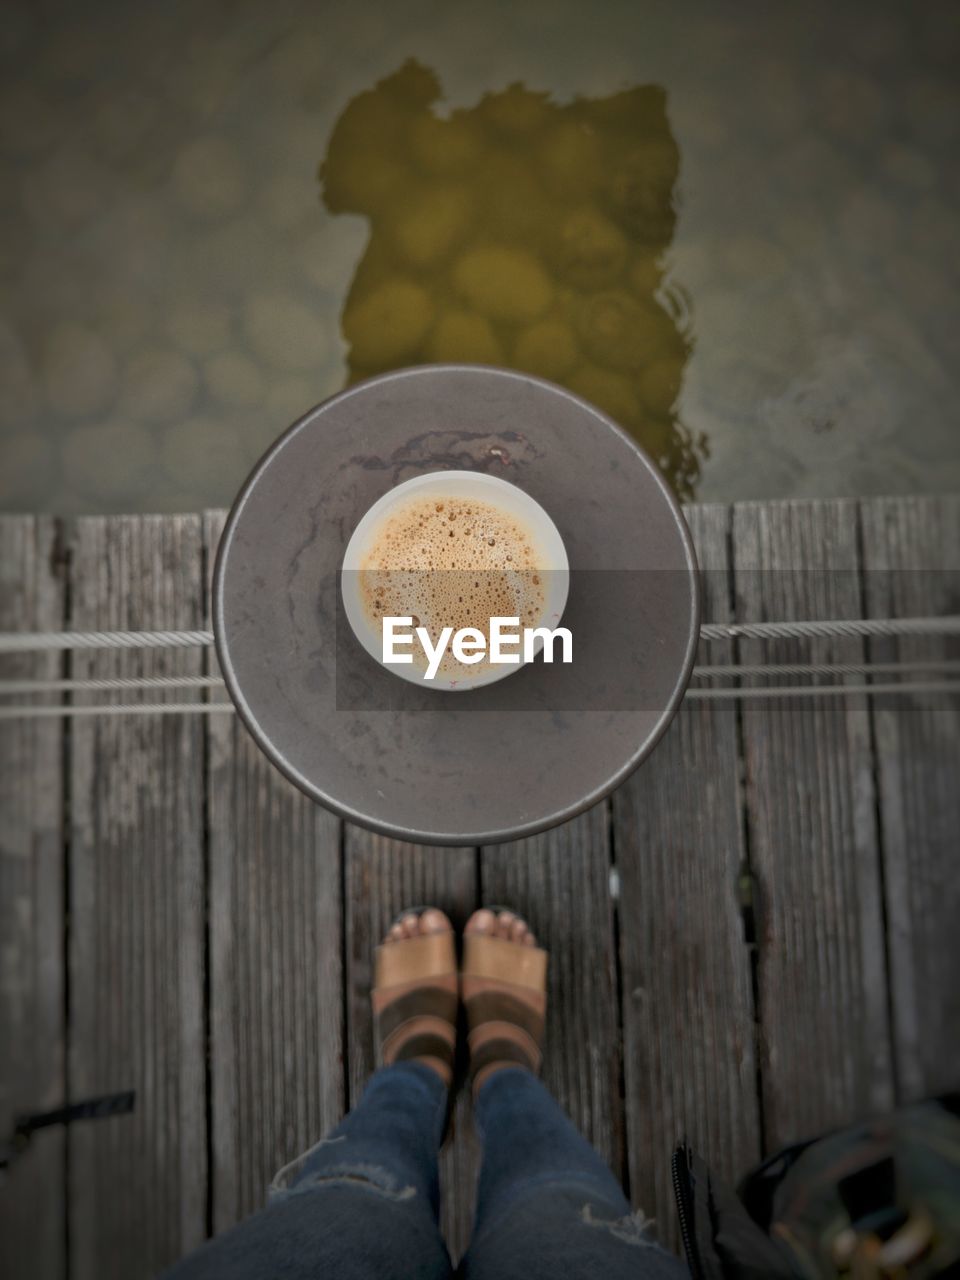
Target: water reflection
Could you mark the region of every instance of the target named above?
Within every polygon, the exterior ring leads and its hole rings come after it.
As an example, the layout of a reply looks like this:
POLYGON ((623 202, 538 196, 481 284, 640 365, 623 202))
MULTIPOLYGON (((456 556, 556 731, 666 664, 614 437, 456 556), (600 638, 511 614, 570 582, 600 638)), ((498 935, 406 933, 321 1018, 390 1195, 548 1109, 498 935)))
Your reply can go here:
POLYGON ((958 204, 960 8, 950 0, 906 7, 898 0, 813 0, 806 5, 604 2, 603 15, 575 0, 487 0, 480 6, 429 0, 288 0, 122 6, 117 0, 5 0, 0 56, 0 509, 182 511, 229 502, 256 458, 294 418, 365 371, 410 359, 490 359, 555 376, 605 405, 650 447, 680 490, 706 500, 956 490, 960 485, 958 204))
POLYGON ((674 234, 679 151, 668 125, 664 90, 647 84, 604 97, 578 97, 563 105, 518 83, 482 97, 476 105, 441 114, 442 87, 433 71, 410 59, 399 70, 352 98, 336 121, 320 172, 324 204, 331 213, 364 214, 370 221, 370 239, 345 301, 342 319, 351 382, 405 364, 458 361, 512 366, 557 381, 599 405, 631 432, 657 459, 678 494, 692 496, 703 447, 679 422, 675 410, 690 342, 663 290, 663 254, 674 234))

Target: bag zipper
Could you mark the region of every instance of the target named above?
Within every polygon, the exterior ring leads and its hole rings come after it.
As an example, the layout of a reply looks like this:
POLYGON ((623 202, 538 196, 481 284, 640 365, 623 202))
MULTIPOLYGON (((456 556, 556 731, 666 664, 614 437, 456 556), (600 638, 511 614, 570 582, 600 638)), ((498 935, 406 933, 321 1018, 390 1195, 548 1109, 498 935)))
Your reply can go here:
POLYGON ((686 1166, 686 1150, 682 1147, 677 1147, 673 1153, 671 1165, 672 1179, 681 1237, 687 1261, 693 1280, 705 1280, 705 1275, 696 1246, 690 1222, 689 1207, 691 1191, 689 1184, 689 1172, 686 1166))

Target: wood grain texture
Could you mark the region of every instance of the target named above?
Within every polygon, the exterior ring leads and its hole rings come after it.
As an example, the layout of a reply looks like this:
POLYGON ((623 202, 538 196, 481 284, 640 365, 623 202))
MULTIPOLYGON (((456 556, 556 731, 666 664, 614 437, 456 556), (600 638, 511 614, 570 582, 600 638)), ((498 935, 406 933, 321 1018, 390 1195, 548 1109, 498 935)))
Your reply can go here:
POLYGON ((544 1050, 543 1080, 580 1130, 621 1178, 624 1170, 624 1119, 621 1092, 621 1059, 613 911, 610 890, 609 808, 605 801, 548 833, 481 849, 481 886, 484 905, 501 905, 521 914, 533 928, 539 943, 549 951, 547 1029, 544 1050))
MULTIPOLYGON (((768 1148, 891 1104, 895 1069, 903 1099, 958 1084, 958 738, 957 702, 852 699, 797 703, 686 704, 654 755, 609 803, 542 837, 476 852, 399 845, 338 823, 279 778, 232 716, 14 721, 0 723, 0 1042, 18 1046, 0 1062, 0 1124, 11 1111, 129 1087, 138 1090, 134 1115, 42 1134, 0 1193, 0 1273, 63 1277, 67 1174, 71 1278, 150 1277, 201 1240, 210 1217, 217 1230, 257 1207, 276 1167, 331 1126, 359 1097, 374 1060, 369 995, 373 947, 401 907, 435 901, 461 925, 479 901, 509 904, 528 916, 552 956, 546 1083, 674 1244, 668 1160, 673 1139, 685 1132, 721 1174, 734 1178, 759 1153, 758 1067, 768 1148), (735 888, 743 859, 757 882, 757 1010, 735 888), (207 1032, 212 1169, 207 1173, 207 1032), (745 752, 743 789, 738 791, 738 728, 745 752), (65 1063, 64 1009, 71 1019, 65 1063)), ((954 498, 739 505, 688 511, 708 579, 705 618, 724 614, 730 532, 738 620, 960 612, 960 503, 954 498)), ((69 528, 71 627, 188 628, 206 625, 203 574, 223 521, 196 517, 82 519, 69 528)), ((49 519, 0 519, 0 627, 58 630, 66 620, 49 519)), ((2 676, 201 674, 213 658, 199 649, 4 657, 2 676)), ((477 1154, 465 1099, 442 1163, 445 1233, 456 1256, 469 1235, 477 1154)), ((861 640, 738 644, 741 661, 863 660, 861 640)), ((871 641, 870 659, 960 657, 956 641, 871 641)), ((701 651, 700 661, 730 658, 726 642, 701 651)), ((201 694, 144 694, 179 701, 201 694)))
MULTIPOLYGON (((264 1205, 268 1184, 280 1167, 317 1142, 342 1116, 344 1107, 340 830, 338 819, 300 793, 266 760, 236 715, 212 715, 207 726, 207 800, 209 895, 212 1230, 216 1233, 264 1205)), ((212 566, 224 518, 218 511, 205 517, 207 565, 212 566)), ((219 674, 214 651, 207 651, 210 674, 219 674)))
MULTIPOLYGON (((788 702, 748 700, 741 704, 750 862, 758 883, 759 1011, 763 1042, 762 1079, 766 1139, 770 1149, 891 1106, 893 1097, 879 858, 869 718, 865 697, 788 702)), ((849 501, 740 503, 733 509, 733 546, 737 620, 743 621, 860 617, 862 607, 855 503, 849 501)), ((864 644, 859 638, 740 643, 742 662, 864 661, 864 644)))
MULTIPOLYGON (((70 1273, 73 1280, 149 1277, 204 1239, 207 1186, 204 984, 203 724, 199 715, 81 718, 72 723, 70 779, 70 1088, 73 1098, 133 1088, 137 1095, 134 1115, 74 1127, 69 1142, 70 1273)), ((203 621, 202 532, 200 516, 79 518, 71 539, 71 623, 78 629, 196 629, 203 621)), ((75 676, 201 674, 202 649, 74 652, 75 676)))
MULTIPOLYGON (((59 720, 0 721, 0 1041, 3 1063, 0 1073, 0 1124, 4 1136, 15 1115, 60 1106, 64 1099, 63 876, 62 760, 64 727, 59 720)), ((64 1130, 52 1129, 36 1134, 29 1149, 16 1161, 0 1191, 0 1273, 8 1280, 54 1280, 65 1273, 64 1130)), ((64 626, 63 576, 55 562, 56 523, 48 517, 4 516, 0 518, 0 631, 58 631, 64 626)), ((44 679, 61 675, 62 655, 25 653, 0 657, 0 678, 44 679)))
MULTIPOLYGON (((687 700, 651 758, 613 796, 613 839, 620 884, 618 911, 622 984, 625 1088, 631 1199, 655 1220, 660 1241, 677 1250, 679 1241, 669 1163, 672 1147, 685 1136, 716 1173, 732 1184, 760 1155, 751 965, 739 904, 738 884, 745 857, 739 776, 737 711, 734 704, 687 700)), ((690 508, 687 513, 701 568, 703 621, 730 621, 732 582, 728 555, 729 507, 714 505, 690 508)), ((732 645, 726 641, 700 645, 699 663, 730 662, 732 645)))
MULTIPOLYGON (((366 1080, 375 1068, 373 1024, 370 1003, 374 951, 398 914, 405 908, 432 905, 446 912, 457 931, 461 931, 476 903, 476 852, 471 848, 444 848, 410 844, 389 839, 345 823, 346 994, 348 1035, 348 1082, 350 1106, 359 1102, 366 1080)), ((465 1249, 472 1221, 478 1153, 465 1093, 461 1092, 452 1120, 452 1134, 441 1154, 441 1227, 452 1257, 457 1260, 465 1249)))
MULTIPOLYGON (((895 1051, 901 1101, 960 1087, 960 754, 960 696, 916 695, 872 699, 879 785, 895 1051)), ((869 617, 931 616, 960 613, 960 497, 879 498, 861 502, 866 607, 869 617)), ((958 637, 900 637, 870 640, 871 661, 917 661, 960 658, 958 637)))

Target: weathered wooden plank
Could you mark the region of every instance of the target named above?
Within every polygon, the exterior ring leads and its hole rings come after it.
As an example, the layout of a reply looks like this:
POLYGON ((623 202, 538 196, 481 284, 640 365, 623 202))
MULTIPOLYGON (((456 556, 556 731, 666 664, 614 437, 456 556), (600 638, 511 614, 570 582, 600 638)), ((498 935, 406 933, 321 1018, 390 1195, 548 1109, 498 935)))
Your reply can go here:
MULTIPOLYGON (((872 700, 877 757, 895 1053, 900 1097, 905 1102, 957 1086, 960 1057, 960 859, 960 697, 916 694, 872 700)), ((875 617, 933 616, 960 611, 960 496, 873 499, 860 502, 867 611, 875 617)), ((900 637, 869 642, 871 661, 925 661, 960 658, 958 639, 900 637)))
MULTIPOLYGON (((70 1273, 77 1280, 150 1276, 203 1239, 207 1188, 204 981, 203 793, 203 721, 200 716, 80 717, 72 723, 70 782, 69 1082, 72 1097, 135 1088, 137 1097, 134 1115, 75 1127, 69 1143, 70 1273)), ((203 620, 202 533, 200 516, 81 518, 72 533, 71 621, 79 629, 198 628, 203 620)), ((202 650, 76 651, 72 670, 76 676, 201 674, 202 650)), ((77 695, 77 701, 99 700, 102 695, 77 695)))
MULTIPOLYGON (((3 1047, 0 1075, 0 1125, 4 1135, 16 1114, 60 1106, 64 1098, 63 889, 63 723, 54 719, 0 721, 0 1043, 3 1047)), ((37 1134, 28 1151, 17 1160, 0 1192, 0 1274, 12 1280, 54 1280, 64 1274, 64 1131, 52 1129, 37 1134)), ((0 521, 0 631, 59 631, 64 625, 63 578, 55 563, 56 523, 47 517, 1 516, 0 521)), ((61 675, 61 654, 6 655, 0 661, 0 679, 52 679, 61 675)))
MULTIPOLYGON (((461 923, 476 902, 474 851, 411 849, 351 829, 346 838, 347 1005, 350 1030, 349 1099, 344 1096, 340 1005, 340 876, 334 820, 286 786, 227 716, 209 721, 210 804, 202 806, 203 721, 173 718, 74 721, 71 725, 70 1096, 135 1086, 136 1115, 74 1128, 69 1141, 71 1267, 77 1277, 151 1274, 202 1237, 206 1205, 203 986, 203 815, 210 826, 210 1033, 214 1227, 257 1207, 273 1167, 331 1125, 373 1066, 368 1001, 372 949, 394 912, 411 902, 438 901, 461 923), (276 858, 276 849, 313 849, 312 859, 276 858)), ((878 794, 874 794, 869 714, 862 699, 815 704, 687 705, 654 756, 613 800, 623 994, 624 1074, 631 1193, 665 1225, 673 1220, 665 1169, 671 1140, 684 1129, 719 1169, 735 1176, 757 1151, 746 956, 734 890, 742 843, 730 744, 740 714, 746 751, 749 859, 758 882, 760 1059, 768 1146, 887 1105, 892 1097, 876 812, 882 824, 896 1059, 905 1098, 948 1085, 957 1056, 955 847, 957 710, 952 706, 875 704, 878 794), (713 888, 712 915, 691 922, 691 910, 713 888)), ((482 852, 482 898, 526 911, 554 955, 546 1082, 618 1171, 625 1167, 605 806, 564 830, 482 852)), ((861 502, 866 581, 859 581, 854 503, 796 503, 736 508, 737 617, 859 616, 865 602, 874 615, 956 611, 958 519, 955 499, 861 502), (954 577, 880 571, 950 568, 954 577)), ((0 1036, 26 1012, 34 1017, 35 1048, 4 1076, 4 1109, 59 1101, 61 1086, 60 784, 52 780, 63 748, 58 722, 0 725, 3 966, 0 1036), (8 965, 40 994, 9 1003, 8 965), (32 864, 27 907, 7 886, 32 864), (44 1095, 15 1100, 27 1077, 44 1095), (12 926, 29 945, 8 947, 12 926)), ((187 519, 82 521, 76 526, 72 626, 202 626, 199 523, 187 519)), ((0 1199, 0 1258, 5 1263, 29 1227, 29 1275, 62 1275, 62 1135, 51 1130, 15 1170, 0 1199), (33 1187, 27 1211, 11 1210, 26 1171, 33 1187)), ((0 521, 0 608, 4 627, 59 628, 62 607, 37 586, 48 571, 53 526, 35 521, 34 545, 0 521)), ((71 654, 74 675, 200 672, 199 651, 71 654)), ((462 1153, 463 1110, 454 1147, 443 1157, 448 1239, 459 1252, 469 1224, 474 1152, 462 1153)), ((860 660, 862 643, 740 645, 741 660, 860 660)), ((957 656, 955 646, 903 641, 871 645, 871 658, 957 656)), ((722 513, 693 509, 690 516, 702 551, 714 539, 721 569, 722 513)), ((58 674, 61 658, 5 660, 3 674, 58 674)))
MULTIPOLYGON (((397 915, 409 906, 433 905, 446 912, 459 932, 476 906, 476 851, 469 848, 442 848, 409 844, 388 839, 345 823, 345 909, 349 1103, 355 1105, 375 1064, 370 996, 374 950, 397 915)), ((451 1136, 441 1155, 442 1229, 452 1256, 459 1259, 469 1239, 477 1168, 477 1154, 466 1095, 462 1092, 454 1112, 451 1136)))
MULTIPOLYGON (((767 1144, 771 1148, 889 1106, 893 1100, 891 1052, 888 1020, 879 858, 868 711, 863 696, 803 701, 748 700, 742 706, 750 862, 758 883, 759 1014, 762 1031, 762 1090, 767 1144)), ((732 517, 737 619, 742 621, 859 617, 862 610, 855 503, 847 501, 736 504, 732 517)), ((743 642, 740 650, 742 662, 864 661, 864 645, 858 638, 813 641, 743 642)))
MULTIPOLYGON (((686 700, 654 755, 613 796, 614 848, 620 883, 619 916, 627 1132, 631 1196, 656 1221, 659 1238, 675 1249, 679 1244, 668 1156, 676 1142, 685 1137, 731 1185, 760 1154, 751 961, 739 905, 738 884, 745 859, 739 765, 736 704, 686 700)), ((716 504, 687 510, 701 569, 704 622, 730 621, 732 594, 728 546, 730 508, 716 504)), ((713 664, 731 661, 731 643, 701 644, 698 661, 713 664)))
POLYGON ((516 911, 529 921, 541 945, 549 950, 548 1010, 543 1079, 583 1134, 590 1140, 620 1177, 624 1167, 624 1122, 621 1089, 621 1060, 613 912, 610 890, 609 808, 604 801, 580 816, 542 835, 481 849, 481 895, 484 905, 500 905, 516 911))
MULTIPOLYGON (((235 715, 211 715, 207 726, 207 821, 209 836, 209 1012, 210 1022, 212 1230, 216 1233, 263 1205, 271 1176, 283 1165, 320 1139, 341 1118, 344 1108, 341 870, 340 821, 294 788, 263 755, 235 715)), ((212 566, 224 516, 216 511, 204 519, 208 567, 212 566)), ((210 674, 219 674, 213 650, 207 652, 210 674)))

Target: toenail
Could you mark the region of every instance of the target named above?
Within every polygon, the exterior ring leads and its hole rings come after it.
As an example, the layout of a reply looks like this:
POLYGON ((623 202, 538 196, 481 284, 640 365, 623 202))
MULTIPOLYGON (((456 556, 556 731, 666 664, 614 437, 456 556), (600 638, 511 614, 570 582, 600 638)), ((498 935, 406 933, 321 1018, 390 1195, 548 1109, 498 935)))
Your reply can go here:
POLYGON ((431 909, 423 913, 420 919, 420 932, 433 933, 445 931, 449 926, 446 918, 443 913, 435 909, 431 909))

